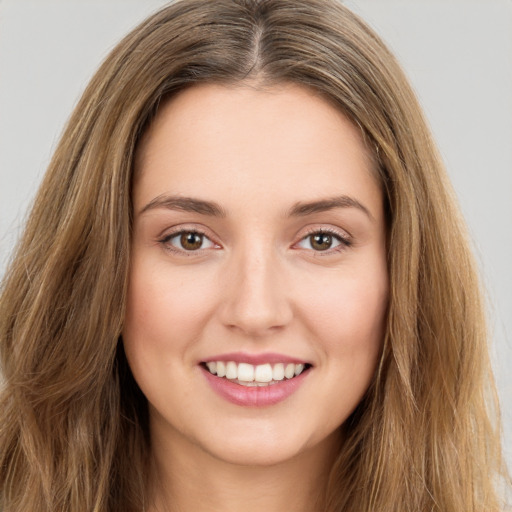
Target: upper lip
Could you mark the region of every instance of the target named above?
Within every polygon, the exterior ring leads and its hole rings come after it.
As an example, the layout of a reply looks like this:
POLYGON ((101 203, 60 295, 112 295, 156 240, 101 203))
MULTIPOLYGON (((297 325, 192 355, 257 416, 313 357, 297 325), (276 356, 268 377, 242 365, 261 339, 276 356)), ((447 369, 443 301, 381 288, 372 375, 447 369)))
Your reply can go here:
POLYGON ((238 363, 246 363, 256 365, 268 363, 272 364, 283 363, 308 364, 308 361, 295 357, 277 353, 263 353, 255 354, 240 352, 235 352, 231 353, 225 353, 212 356, 200 361, 206 363, 216 361, 222 361, 227 362, 232 361, 238 363))

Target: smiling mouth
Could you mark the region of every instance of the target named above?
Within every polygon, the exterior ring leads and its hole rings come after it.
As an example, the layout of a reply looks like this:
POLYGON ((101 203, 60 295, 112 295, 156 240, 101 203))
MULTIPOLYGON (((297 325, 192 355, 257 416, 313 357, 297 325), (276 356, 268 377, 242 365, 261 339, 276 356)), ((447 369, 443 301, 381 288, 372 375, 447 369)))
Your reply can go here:
POLYGON ((274 364, 266 363, 267 364, 254 365, 247 363, 237 363, 233 361, 210 361, 201 363, 201 366, 213 375, 247 387, 265 387, 277 384, 295 378, 311 368, 311 364, 278 363, 274 364))

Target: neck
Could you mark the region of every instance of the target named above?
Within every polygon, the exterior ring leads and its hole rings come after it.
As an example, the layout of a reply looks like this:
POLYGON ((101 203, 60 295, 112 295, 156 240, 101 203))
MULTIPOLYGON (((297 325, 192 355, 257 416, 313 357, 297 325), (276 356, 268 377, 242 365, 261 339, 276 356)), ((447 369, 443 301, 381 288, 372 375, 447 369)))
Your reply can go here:
POLYGON ((247 466, 229 463, 213 456, 197 446, 184 444, 159 445, 153 452, 153 468, 150 479, 150 491, 153 506, 147 512, 216 512, 220 510, 224 512, 254 512, 263 510, 267 512, 309 512, 323 510, 322 505, 326 484, 340 440, 337 433, 313 449, 303 452, 288 460, 273 465, 247 466))

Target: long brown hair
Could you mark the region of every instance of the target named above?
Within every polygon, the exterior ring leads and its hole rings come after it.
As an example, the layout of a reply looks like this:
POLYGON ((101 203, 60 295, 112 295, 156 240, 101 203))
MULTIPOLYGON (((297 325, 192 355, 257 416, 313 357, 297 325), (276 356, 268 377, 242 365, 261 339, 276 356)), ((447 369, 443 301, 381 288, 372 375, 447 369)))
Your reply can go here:
POLYGON ((501 509, 495 483, 503 475, 496 401, 487 352, 487 334, 479 283, 463 225, 440 160, 416 99, 401 69, 380 39, 354 14, 334 0, 180 0, 149 18, 122 40, 95 74, 69 121, 35 201, 26 229, 4 280, 0 302, 0 357, 4 381, 0 399, 0 508, 5 512, 143 511, 149 448, 146 401, 131 376, 120 341, 123 322, 129 259, 133 160, 138 141, 164 98, 196 83, 240 83, 248 80, 265 85, 289 81, 317 91, 358 125, 378 166, 388 210, 388 264, 390 279, 390 302, 382 358, 372 387, 345 425, 346 440, 331 473, 325 504, 326 512, 393 512, 397 511, 492 512, 501 509))

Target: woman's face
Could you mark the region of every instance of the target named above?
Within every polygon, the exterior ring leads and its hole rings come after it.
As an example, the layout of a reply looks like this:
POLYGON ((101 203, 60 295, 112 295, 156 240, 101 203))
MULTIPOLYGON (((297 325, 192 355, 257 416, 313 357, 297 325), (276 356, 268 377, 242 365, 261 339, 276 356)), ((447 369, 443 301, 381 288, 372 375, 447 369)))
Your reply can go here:
POLYGON ((151 432, 154 450, 198 450, 215 458, 239 464, 274 464, 336 443, 336 432, 361 400, 374 374, 383 338, 388 289, 382 193, 358 130, 337 109, 307 90, 290 84, 268 89, 203 85, 188 89, 163 105, 138 150, 133 194, 134 226, 127 310, 123 337, 126 354, 135 379, 149 402, 151 432))

